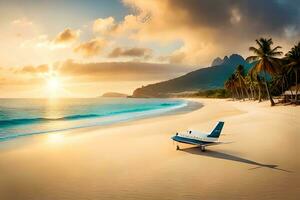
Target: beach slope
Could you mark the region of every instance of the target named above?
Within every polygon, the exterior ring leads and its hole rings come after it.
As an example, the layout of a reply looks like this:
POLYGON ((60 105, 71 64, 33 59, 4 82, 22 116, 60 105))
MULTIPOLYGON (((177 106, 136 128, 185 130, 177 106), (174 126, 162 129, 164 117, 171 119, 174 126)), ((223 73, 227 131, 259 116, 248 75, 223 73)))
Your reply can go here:
POLYGON ((229 100, 201 99, 193 101, 198 101, 204 104, 202 108, 192 112, 174 115, 163 116, 99 128, 86 128, 56 133, 25 137, 0 143, 0 199, 45 200, 64 199, 169 199, 298 199, 300 194, 300 164, 299 160, 300 146, 300 107, 288 106, 281 106, 269 107, 268 102, 259 103, 249 102, 233 102, 229 100), (208 147, 206 152, 201 152, 199 148, 188 145, 180 145, 181 150, 177 151, 170 137, 178 131, 193 129, 204 131, 209 131, 219 119, 225 121, 225 126, 219 141, 234 143, 208 147))

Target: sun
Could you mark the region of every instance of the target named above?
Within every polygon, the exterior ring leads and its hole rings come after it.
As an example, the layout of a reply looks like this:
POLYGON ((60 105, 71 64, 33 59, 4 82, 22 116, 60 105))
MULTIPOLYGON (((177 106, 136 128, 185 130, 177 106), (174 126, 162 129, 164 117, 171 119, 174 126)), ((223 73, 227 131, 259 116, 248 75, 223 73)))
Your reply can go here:
POLYGON ((46 81, 45 86, 45 95, 49 98, 56 98, 61 96, 63 91, 63 88, 61 79, 57 76, 50 76, 44 81, 46 81))
POLYGON ((47 82, 47 87, 50 91, 54 91, 53 92, 58 90, 60 88, 61 84, 58 78, 54 77, 52 77, 48 79, 47 82))

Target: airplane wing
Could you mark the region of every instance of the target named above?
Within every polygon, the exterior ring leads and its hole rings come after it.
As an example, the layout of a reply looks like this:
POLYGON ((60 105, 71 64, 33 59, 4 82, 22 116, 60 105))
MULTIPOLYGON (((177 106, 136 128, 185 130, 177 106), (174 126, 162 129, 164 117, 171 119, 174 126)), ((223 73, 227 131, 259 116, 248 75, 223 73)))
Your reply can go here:
POLYGON ((222 144, 229 144, 234 142, 214 142, 212 143, 202 144, 202 146, 210 146, 222 144))

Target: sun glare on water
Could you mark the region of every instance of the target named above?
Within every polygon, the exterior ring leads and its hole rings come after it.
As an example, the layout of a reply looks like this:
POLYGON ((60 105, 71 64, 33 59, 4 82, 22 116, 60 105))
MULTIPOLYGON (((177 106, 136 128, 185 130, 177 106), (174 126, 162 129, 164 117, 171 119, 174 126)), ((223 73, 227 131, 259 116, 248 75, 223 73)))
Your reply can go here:
POLYGON ((53 134, 48 134, 47 139, 48 142, 53 143, 57 143, 55 144, 63 142, 64 138, 64 135, 63 134, 55 133, 51 133, 53 134))

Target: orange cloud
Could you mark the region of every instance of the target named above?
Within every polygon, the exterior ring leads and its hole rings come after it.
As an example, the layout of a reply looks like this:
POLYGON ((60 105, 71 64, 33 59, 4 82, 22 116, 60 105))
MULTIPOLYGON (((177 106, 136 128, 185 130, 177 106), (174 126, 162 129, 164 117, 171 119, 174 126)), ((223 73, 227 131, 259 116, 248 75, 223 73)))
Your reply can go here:
POLYGON ((123 0, 124 3, 138 11, 136 15, 129 17, 121 23, 123 27, 123 30, 127 30, 130 34, 129 38, 145 42, 151 42, 155 41, 161 44, 170 44, 176 41, 181 41, 184 45, 176 50, 168 56, 159 57, 164 60, 168 60, 170 63, 200 64, 206 64, 211 62, 209 61, 217 55, 222 54, 221 49, 214 45, 215 32, 208 27, 204 26, 193 26, 192 21, 187 10, 181 10, 176 8, 176 13, 174 10, 171 2, 164 0, 159 1, 157 0, 150 1, 134 0, 123 0), (135 30, 130 32, 131 29, 135 30), (198 39, 200 38, 206 38, 204 39, 198 39))
POLYGON ((84 42, 80 44, 76 47, 74 48, 74 52, 80 53, 82 55, 86 57, 90 57, 94 56, 99 55, 105 46, 106 46, 107 42, 105 40, 101 39, 97 38, 99 39, 93 39, 89 41, 85 42, 84 42))
POLYGON ((167 78, 172 78, 181 75, 191 69, 185 67, 181 65, 161 64, 150 63, 134 62, 110 62, 88 63, 77 63, 69 59, 68 61, 61 63, 57 70, 61 76, 69 76, 73 78, 78 80, 90 82, 97 81, 109 81, 113 82, 126 81, 159 80, 163 80, 167 78))
POLYGON ((66 48, 71 46, 77 41, 80 36, 81 32, 80 30, 73 30, 69 28, 66 28, 66 29, 59 33, 58 33, 54 39, 50 39, 48 35, 46 34, 40 34, 31 39, 25 40, 20 44, 20 47, 25 48, 31 47, 38 48, 45 48, 51 50, 66 48))
POLYGON ((173 54, 169 56, 169 62, 174 64, 178 63, 176 64, 180 63, 184 63, 185 57, 186 59, 186 54, 183 52, 177 52, 173 53, 173 54))
POLYGON ((105 18, 100 18, 96 19, 93 23, 93 31, 97 33, 100 32, 98 33, 103 33, 105 34, 115 30, 116 29, 118 25, 115 23, 115 19, 112 17, 109 17, 105 18))
POLYGON ((49 69, 48 65, 44 64, 45 65, 33 66, 25 66, 21 68, 23 69, 19 70, 18 71, 18 72, 25 73, 32 73, 30 74, 39 73, 45 73, 49 71, 49 69))
POLYGON ((1 90, 0 97, 47 97, 48 95, 45 89, 49 76, 56 75, 63 81, 63 87, 68 92, 63 95, 86 96, 93 96, 97 95, 99 91, 103 92, 110 91, 121 91, 130 93, 133 90, 140 85, 145 85, 167 79, 177 77, 191 70, 191 69, 181 65, 167 64, 162 64, 135 62, 113 62, 79 63, 68 59, 67 61, 54 63, 53 65, 45 65, 17 67, 13 67, 9 68, 5 67, 0 67, 0 88, 1 90))
POLYGON ((116 48, 112 50, 112 51, 109 55, 110 58, 123 57, 142 57, 147 58, 151 57, 152 53, 152 50, 148 48, 131 48, 127 49, 121 48, 116 48))
POLYGON ((248 48, 257 37, 268 36, 272 35, 275 41, 282 41, 282 38, 290 43, 294 43, 300 35, 299 17, 299 12, 292 1, 261 1, 257 0, 247 1, 231 1, 217 0, 213 1, 209 0, 191 0, 187 1, 179 0, 153 0, 149 1, 141 0, 123 0, 123 3, 134 10, 135 16, 129 24, 124 21, 120 24, 124 25, 135 24, 135 31, 131 32, 130 38, 145 42, 157 41, 161 44, 176 41, 180 41, 184 44, 179 49, 175 50, 171 57, 180 52, 185 54, 184 59, 173 59, 189 64, 208 65, 213 58, 237 52, 243 55, 248 55, 248 48), (287 34, 287 27, 294 27, 293 34, 287 34), (258 2, 261 6, 257 7, 258 2))
POLYGON ((136 15, 128 14, 130 15, 126 15, 122 21, 118 22, 111 16, 106 18, 100 18, 96 19, 93 23, 93 32, 102 34, 108 36, 106 35, 113 36, 120 36, 125 37, 130 36, 130 34, 135 32, 140 29, 141 25, 141 24, 145 22, 145 16, 136 15))
POLYGON ((32 84, 39 83, 45 80, 49 75, 54 74, 64 77, 68 77, 74 80, 79 80, 84 82, 103 81, 117 82, 122 81, 133 81, 152 80, 150 81, 159 80, 163 80, 167 78, 172 78, 178 76, 191 70, 191 69, 181 65, 152 63, 134 62, 107 62, 85 63, 79 63, 72 60, 69 60, 55 63, 51 66, 46 64, 34 66, 35 65, 29 65, 21 67, 16 67, 6 68, 0 67, 0 82, 6 85, 13 84, 11 85, 22 84, 32 84))
POLYGON ((79 38, 80 34, 80 30, 72 30, 68 28, 58 34, 55 38, 54 41, 54 43, 59 44, 64 43, 68 43, 76 41, 79 38))

